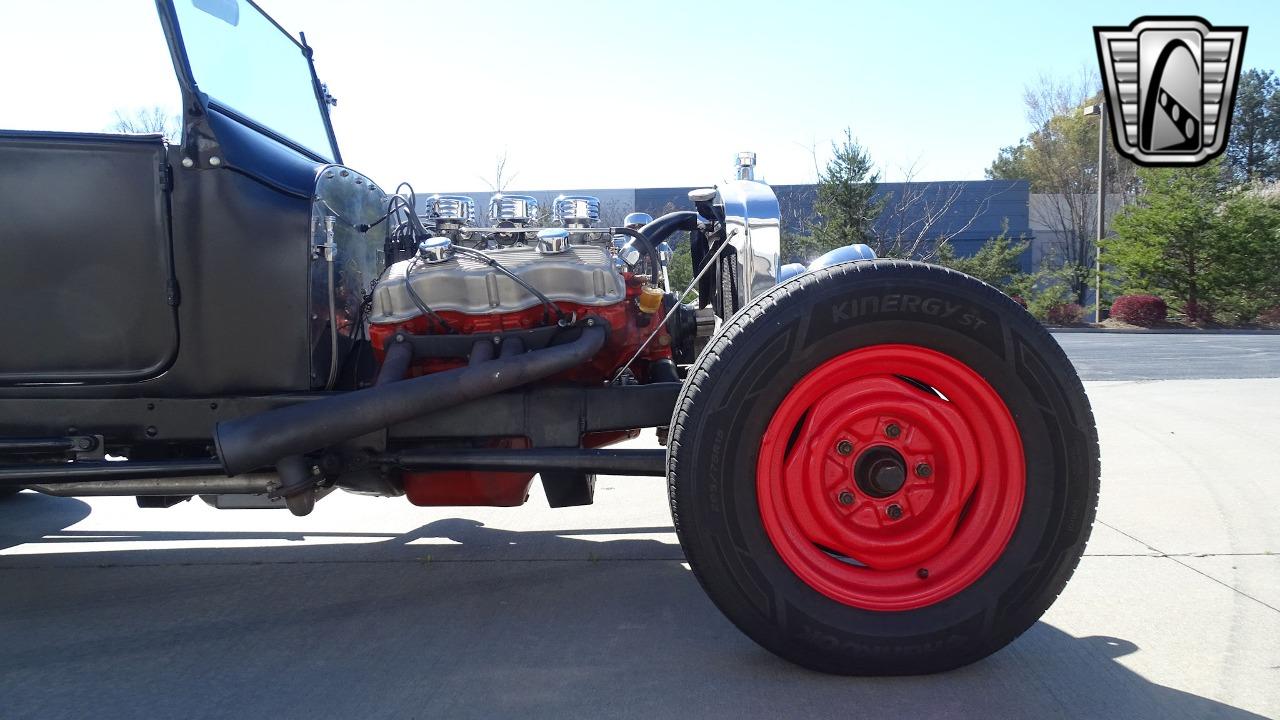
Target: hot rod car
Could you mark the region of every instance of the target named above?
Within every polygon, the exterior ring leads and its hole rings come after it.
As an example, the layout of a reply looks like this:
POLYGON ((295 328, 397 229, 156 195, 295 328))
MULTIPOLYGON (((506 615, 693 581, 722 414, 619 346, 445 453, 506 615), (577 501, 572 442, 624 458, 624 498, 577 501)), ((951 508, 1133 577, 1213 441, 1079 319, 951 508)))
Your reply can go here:
POLYGON ((0 131, 0 299, 9 310, 0 367, 0 492, 136 496, 140 507, 168 507, 197 496, 220 508, 280 505, 303 515, 330 491, 404 497, 416 505, 522 505, 536 474, 552 507, 591 504, 597 474, 666 477, 675 529, 694 575, 724 614, 760 645, 799 664, 833 673, 908 674, 950 669, 991 654, 1032 625, 1063 589, 1081 554, 1095 515, 1099 470, 1096 430, 1083 388, 1060 347, 1020 305, 982 282, 938 266, 876 258, 864 245, 841 248, 804 267, 780 264, 778 201, 743 154, 734 180, 689 193, 688 209, 605 227, 595 198, 569 195, 542 209, 532 197, 496 194, 481 213, 471 197, 393 191, 343 164, 309 46, 284 31, 250 0, 157 0, 183 103, 181 140, 170 146, 161 136, 0 131), (695 277, 689 288, 665 288, 666 247, 689 242, 695 277), (610 448, 650 427, 666 449, 610 448))

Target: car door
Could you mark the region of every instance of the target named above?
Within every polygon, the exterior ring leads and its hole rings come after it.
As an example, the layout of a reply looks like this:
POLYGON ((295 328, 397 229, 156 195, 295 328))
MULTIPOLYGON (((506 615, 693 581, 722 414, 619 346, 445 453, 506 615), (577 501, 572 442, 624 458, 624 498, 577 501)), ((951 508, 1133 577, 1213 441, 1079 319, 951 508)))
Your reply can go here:
POLYGON ((179 297, 172 271, 168 210, 168 170, 165 140, 159 135, 120 135, 0 130, 0 305, 5 311, 0 353, 0 384, 133 382, 160 375, 172 362, 179 346, 175 307, 179 297))

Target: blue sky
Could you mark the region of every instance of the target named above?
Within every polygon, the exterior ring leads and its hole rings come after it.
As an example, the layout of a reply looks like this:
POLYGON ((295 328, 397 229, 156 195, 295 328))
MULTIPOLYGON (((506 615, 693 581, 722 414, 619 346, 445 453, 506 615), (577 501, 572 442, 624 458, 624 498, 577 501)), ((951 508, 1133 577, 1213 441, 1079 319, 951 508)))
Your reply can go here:
MULTIPOLYGON (((1244 66, 1280 69, 1280 3, 1003 2, 999 3, 671 2, 440 2, 263 0, 263 6, 290 30, 306 30, 321 74, 340 101, 334 117, 347 163, 389 185, 407 177, 422 191, 484 189, 497 156, 505 152, 517 187, 528 189, 684 185, 723 180, 736 150, 756 150, 763 176, 775 183, 812 182, 815 148, 820 162, 846 126, 868 149, 888 180, 899 179, 912 166, 918 179, 976 179, 1002 145, 1012 144, 1029 130, 1022 106, 1023 89, 1042 75, 1073 79, 1097 71, 1091 26, 1125 24, 1142 14, 1200 14, 1212 23, 1249 25, 1244 66)), ((110 122, 110 108, 144 105, 149 92, 176 106, 151 1, 35 3, 0 1, 0 126, 100 130, 110 122), (95 58, 77 101, 69 100, 77 64, 76 47, 95 58), (10 68, 36 68, 35 78, 10 68)))

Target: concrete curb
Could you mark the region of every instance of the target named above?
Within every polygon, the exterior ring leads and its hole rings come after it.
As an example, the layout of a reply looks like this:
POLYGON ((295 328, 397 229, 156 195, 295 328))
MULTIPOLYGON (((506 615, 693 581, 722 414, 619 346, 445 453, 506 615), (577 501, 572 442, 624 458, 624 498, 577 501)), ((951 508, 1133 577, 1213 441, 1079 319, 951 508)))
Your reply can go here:
POLYGON ((1045 326, 1049 332, 1057 334, 1082 333, 1115 334, 1165 334, 1172 335, 1179 334, 1202 335, 1280 335, 1280 330, 1260 329, 1191 329, 1179 328, 1175 329, 1149 328, 1086 328, 1045 326))

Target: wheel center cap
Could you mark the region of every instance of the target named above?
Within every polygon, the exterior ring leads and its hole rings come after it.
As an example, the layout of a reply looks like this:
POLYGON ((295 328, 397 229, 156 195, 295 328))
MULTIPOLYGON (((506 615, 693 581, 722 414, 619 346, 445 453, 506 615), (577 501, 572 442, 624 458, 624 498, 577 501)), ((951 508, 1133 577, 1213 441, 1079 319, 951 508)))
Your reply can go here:
POLYGON ((857 459, 854 466, 854 479, 857 486, 863 493, 874 498, 885 498, 899 491, 904 485, 906 478, 906 464, 900 453, 888 446, 875 446, 865 450, 857 459))

